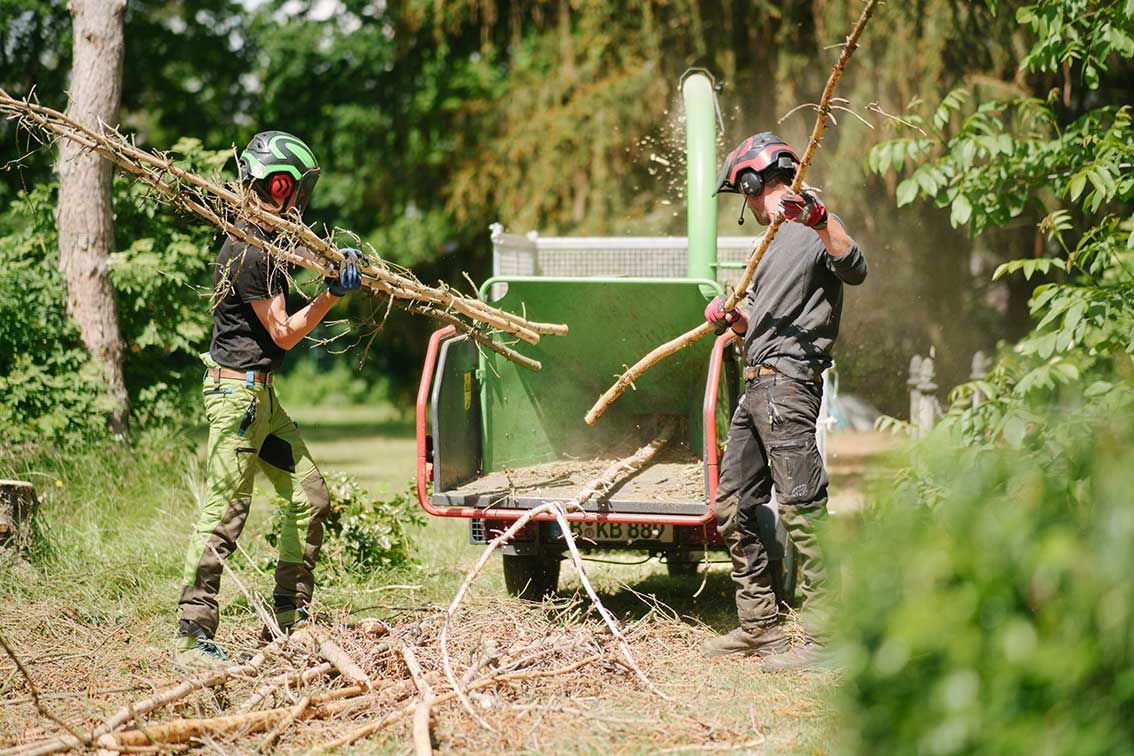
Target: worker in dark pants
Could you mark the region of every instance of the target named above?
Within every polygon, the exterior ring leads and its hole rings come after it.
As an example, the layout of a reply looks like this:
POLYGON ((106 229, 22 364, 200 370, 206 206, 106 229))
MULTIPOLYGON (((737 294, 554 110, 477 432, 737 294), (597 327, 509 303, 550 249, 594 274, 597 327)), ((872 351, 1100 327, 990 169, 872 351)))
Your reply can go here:
POLYGON ((867 272, 865 258, 838 218, 832 217, 814 193, 794 194, 790 188, 800 161, 793 148, 767 131, 746 139, 726 157, 717 191, 743 194, 740 222, 747 207, 765 227, 780 213, 786 218, 758 268, 746 300, 730 313, 723 310, 724 299, 718 296, 705 308, 706 319, 722 333, 729 327, 744 338, 746 388, 731 422, 713 507, 718 527, 730 550, 740 627, 703 643, 705 656, 759 655, 766 670, 798 668, 817 662, 826 624, 825 573, 816 530, 827 515, 827 477, 815 437, 822 396, 822 372, 832 364, 830 354, 839 330, 844 284, 862 284, 867 272), (781 630, 766 547, 757 524, 757 511, 769 503, 774 485, 781 520, 798 554, 803 624, 809 640, 801 647, 792 650, 781 630))
MULTIPOLYGON (((360 287, 360 252, 346 248, 336 277, 325 280, 326 289, 295 314, 287 314, 287 266, 253 244, 228 235, 215 264, 214 325, 210 352, 201 356, 206 366, 203 384, 204 411, 209 425, 207 452, 207 490, 188 549, 179 604, 179 623, 174 662, 181 667, 213 667, 226 665, 227 654, 213 640, 218 625, 218 592, 224 560, 232 553, 249 512, 256 470, 262 471, 285 502, 273 596, 276 626, 286 633, 306 620, 306 608, 312 597, 314 565, 323 539, 323 521, 329 508, 328 489, 294 423, 280 404, 272 380, 272 373, 281 367, 285 353, 306 337, 343 295, 360 287)), ((275 131, 258 133, 240 155, 241 181, 249 192, 249 201, 272 213, 297 219, 303 212, 318 177, 319 167, 308 145, 288 133, 275 131)), ((248 221, 239 221, 240 229, 260 239, 271 240, 275 234, 248 221)))

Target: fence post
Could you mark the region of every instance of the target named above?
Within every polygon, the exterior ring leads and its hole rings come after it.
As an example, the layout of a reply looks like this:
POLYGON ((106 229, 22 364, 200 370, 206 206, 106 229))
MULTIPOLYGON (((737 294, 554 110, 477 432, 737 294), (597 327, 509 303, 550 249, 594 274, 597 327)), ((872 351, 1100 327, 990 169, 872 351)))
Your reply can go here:
POLYGON ((916 434, 916 430, 920 411, 921 401, 921 395, 917 388, 920 381, 922 358, 920 355, 915 355, 910 359, 909 376, 907 383, 910 394, 910 404, 909 421, 916 434))
POLYGON ((935 424, 937 417, 937 399, 935 393, 938 387, 935 381, 935 370, 934 359, 931 355, 922 360, 919 381, 917 387, 920 397, 920 402, 917 433, 919 437, 923 438, 927 436, 935 424))

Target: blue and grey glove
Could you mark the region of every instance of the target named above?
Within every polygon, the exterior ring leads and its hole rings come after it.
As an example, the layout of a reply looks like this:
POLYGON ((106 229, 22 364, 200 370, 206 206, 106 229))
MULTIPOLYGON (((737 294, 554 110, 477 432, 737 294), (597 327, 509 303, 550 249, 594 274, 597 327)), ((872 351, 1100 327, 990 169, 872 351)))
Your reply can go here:
POLYGON ((338 277, 329 277, 324 279, 327 291, 334 296, 341 297, 352 291, 359 289, 361 285, 361 275, 358 267, 365 264, 365 259, 361 251, 354 248, 346 247, 339 250, 344 258, 338 265, 338 277))

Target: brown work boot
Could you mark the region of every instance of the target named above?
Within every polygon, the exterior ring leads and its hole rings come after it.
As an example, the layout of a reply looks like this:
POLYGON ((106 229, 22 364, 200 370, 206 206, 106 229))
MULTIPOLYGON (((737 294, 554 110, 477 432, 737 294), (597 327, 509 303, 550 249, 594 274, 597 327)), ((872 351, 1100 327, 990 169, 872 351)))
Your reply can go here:
POLYGON ((702 654, 707 657, 738 656, 747 656, 751 655, 764 656, 786 652, 790 644, 777 624, 751 630, 739 627, 728 633, 706 640, 702 645, 702 654))
POLYGON ((826 648, 810 638, 806 643, 793 649, 764 656, 761 660, 761 670, 771 673, 832 667, 832 661, 826 648))

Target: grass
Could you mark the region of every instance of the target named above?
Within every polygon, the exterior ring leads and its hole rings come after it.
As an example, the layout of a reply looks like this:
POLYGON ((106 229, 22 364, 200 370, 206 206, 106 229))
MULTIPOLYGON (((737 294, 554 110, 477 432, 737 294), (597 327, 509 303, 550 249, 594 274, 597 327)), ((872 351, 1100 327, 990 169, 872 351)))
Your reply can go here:
MULTIPOLYGON (((32 479, 44 496, 40 514, 48 546, 36 555, 30 568, 0 572, 0 629, 29 665, 41 690, 73 695, 52 705, 80 719, 111 706, 89 691, 166 682, 176 678, 167 665, 183 553, 195 508, 194 491, 202 478, 200 456, 185 439, 141 438, 136 448, 111 444, 76 455, 45 454, 33 460, 0 460, 0 476, 32 479)), ((726 565, 714 565, 702 592, 695 596, 700 578, 670 578, 661 564, 649 562, 635 565, 592 564, 587 571, 609 609, 628 623, 646 615, 656 600, 671 606, 689 628, 677 648, 665 648, 667 663, 650 668, 652 677, 676 698, 731 722, 733 732, 763 732, 768 753, 827 753, 830 749, 832 722, 826 700, 835 680, 829 674, 762 675, 751 660, 705 661, 695 645, 713 631, 729 630, 735 623, 731 583, 726 565)), ((353 579, 323 580, 316 599, 324 609, 396 620, 426 608, 447 605, 480 549, 468 544, 466 521, 431 519, 412 532, 418 565, 353 579)), ((335 410, 294 411, 318 464, 326 472, 349 472, 378 497, 406 490, 414 470, 415 447, 411 423, 388 411, 335 410)), ((594 719, 562 714, 533 730, 537 745, 518 749, 594 753, 655 751, 668 719, 682 717, 685 707, 664 705, 629 682, 605 686, 573 704, 588 710, 594 719)), ((272 556, 263 538, 271 513, 265 496, 257 496, 241 542, 246 552, 230 560, 241 581, 260 595, 271 594, 271 577, 256 566, 272 556)), ((11 665, 0 666, 0 746, 45 726, 29 704, 11 704, 26 694, 11 665)), ((222 581, 222 624, 217 640, 236 646, 247 641, 260 625, 232 579, 222 581)), ((477 582, 476 595, 490 602, 506 601, 499 558, 477 582)), ((382 750, 404 750, 410 739, 405 727, 383 742, 382 750)), ((569 594, 580 588, 573 569, 564 565, 560 593, 569 594)))

